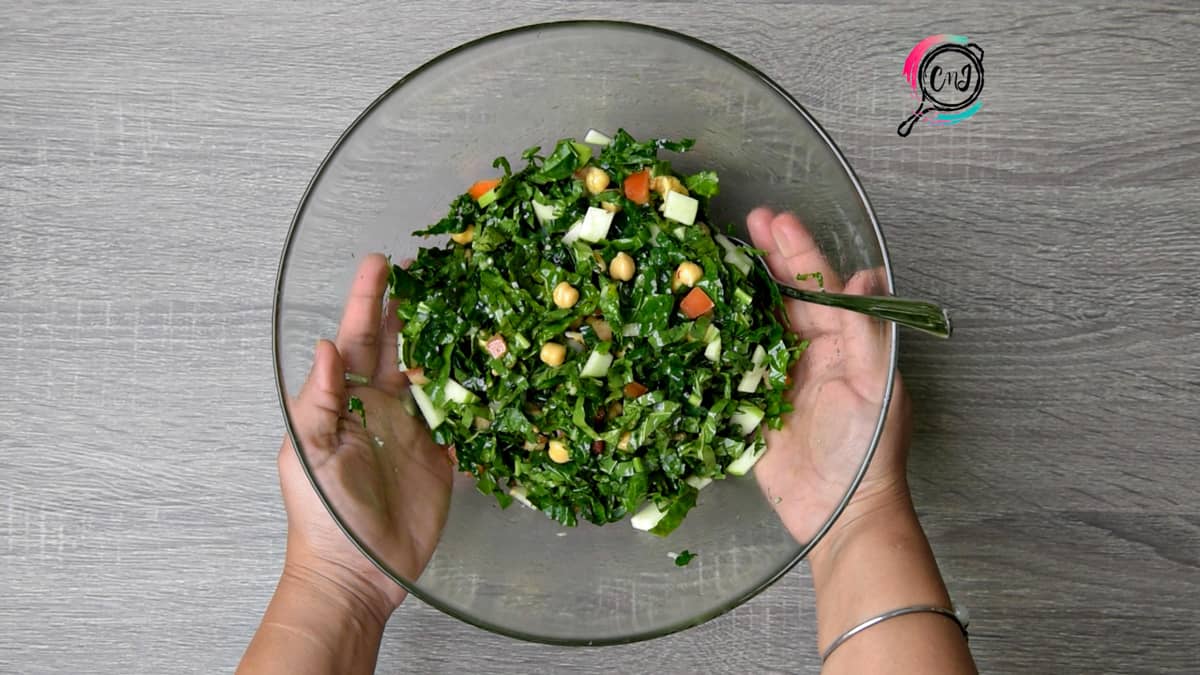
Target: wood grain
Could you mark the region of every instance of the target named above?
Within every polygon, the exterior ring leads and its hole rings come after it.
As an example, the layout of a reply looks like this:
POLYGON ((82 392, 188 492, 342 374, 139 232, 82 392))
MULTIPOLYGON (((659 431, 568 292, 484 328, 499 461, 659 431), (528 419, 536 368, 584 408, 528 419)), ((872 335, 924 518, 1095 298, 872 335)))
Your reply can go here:
MULTIPOLYGON (((1200 470, 1196 466, 1200 365, 1198 297, 1200 121, 1193 112, 1200 79, 1200 22, 1191 2, 1125 8, 1061 2, 1016 4, 985 10, 938 3, 672 2, 430 2, 280 3, 219 1, 176 8, 125 0, 93 6, 16 0, 0 20, 0 359, 6 387, 0 413, 0 673, 230 671, 257 621, 281 561, 284 524, 272 462, 281 431, 270 362, 270 304, 276 264, 288 221, 308 178, 334 139, 365 104, 403 73, 453 45, 497 29, 554 18, 621 17, 690 32, 754 62, 817 115, 855 166, 884 225, 902 291, 941 299, 954 310, 958 334, 946 344, 906 333, 901 361, 918 406, 918 433, 911 466, 914 491, 952 591, 973 612, 975 653, 985 672, 1193 672, 1200 661, 1200 470), (914 41, 934 32, 967 33, 987 50, 983 112, 958 127, 895 135, 895 126, 910 112, 899 66, 914 41)), ((576 650, 525 644, 485 633, 410 600, 388 627, 379 672, 519 671, 816 672, 813 597, 801 567, 742 608, 685 633, 633 646, 576 650)))

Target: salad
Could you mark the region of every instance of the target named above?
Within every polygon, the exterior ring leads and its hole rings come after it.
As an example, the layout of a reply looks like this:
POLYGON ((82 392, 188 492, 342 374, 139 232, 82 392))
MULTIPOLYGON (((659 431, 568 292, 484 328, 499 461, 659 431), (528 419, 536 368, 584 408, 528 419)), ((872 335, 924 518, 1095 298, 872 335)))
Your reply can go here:
POLYGON ((404 326, 399 336, 399 363, 409 373, 413 398, 437 442, 452 446, 460 469, 474 476, 479 490, 507 508, 514 499, 569 527, 583 519, 601 525, 632 515, 632 526, 663 536, 677 527, 710 481, 746 474, 765 451, 763 424, 778 429, 786 412, 790 369, 807 345, 788 330, 779 293, 753 258, 761 252, 735 244, 718 232, 706 214, 720 187, 712 170, 679 176, 658 151, 685 152, 694 145, 691 139, 638 141, 621 129, 612 137, 591 130, 583 140, 561 139, 546 157, 534 146, 520 155, 526 166, 515 172, 503 156, 492 164, 502 176, 479 181, 451 202, 449 214, 417 235, 451 235, 445 247, 422 248, 407 269, 393 265, 390 291, 404 326))

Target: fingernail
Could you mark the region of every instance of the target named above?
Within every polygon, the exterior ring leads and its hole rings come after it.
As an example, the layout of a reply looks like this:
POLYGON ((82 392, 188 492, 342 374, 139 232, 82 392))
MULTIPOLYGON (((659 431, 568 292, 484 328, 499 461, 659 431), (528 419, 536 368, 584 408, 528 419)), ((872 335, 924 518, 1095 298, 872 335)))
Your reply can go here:
POLYGON ((813 244, 812 240, 802 229, 798 221, 791 217, 780 217, 773 222, 772 233, 779 250, 785 257, 789 257, 806 252, 812 248, 813 244))

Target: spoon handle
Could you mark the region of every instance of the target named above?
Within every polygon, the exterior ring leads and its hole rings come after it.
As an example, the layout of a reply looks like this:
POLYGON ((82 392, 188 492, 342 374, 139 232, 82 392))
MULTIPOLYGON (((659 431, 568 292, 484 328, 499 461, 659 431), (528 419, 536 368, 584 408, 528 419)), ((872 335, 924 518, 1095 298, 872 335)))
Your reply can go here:
POLYGON ((806 302, 850 310, 919 330, 943 338, 949 338, 952 331, 949 316, 945 310, 930 302, 884 296, 866 296, 808 291, 777 283, 781 293, 789 297, 806 302))

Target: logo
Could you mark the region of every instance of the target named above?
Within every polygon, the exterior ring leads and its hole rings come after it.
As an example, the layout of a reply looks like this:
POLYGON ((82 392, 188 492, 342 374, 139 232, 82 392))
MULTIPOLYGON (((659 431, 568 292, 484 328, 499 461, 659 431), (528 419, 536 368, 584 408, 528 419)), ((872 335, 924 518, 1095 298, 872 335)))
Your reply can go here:
POLYGON ((982 104, 979 98, 984 85, 983 50, 979 45, 969 42, 966 36, 940 34, 927 37, 916 44, 905 59, 903 73, 910 87, 914 99, 920 99, 916 111, 899 125, 898 135, 908 137, 916 123, 924 119, 934 125, 953 125, 968 119, 978 112, 982 104))

